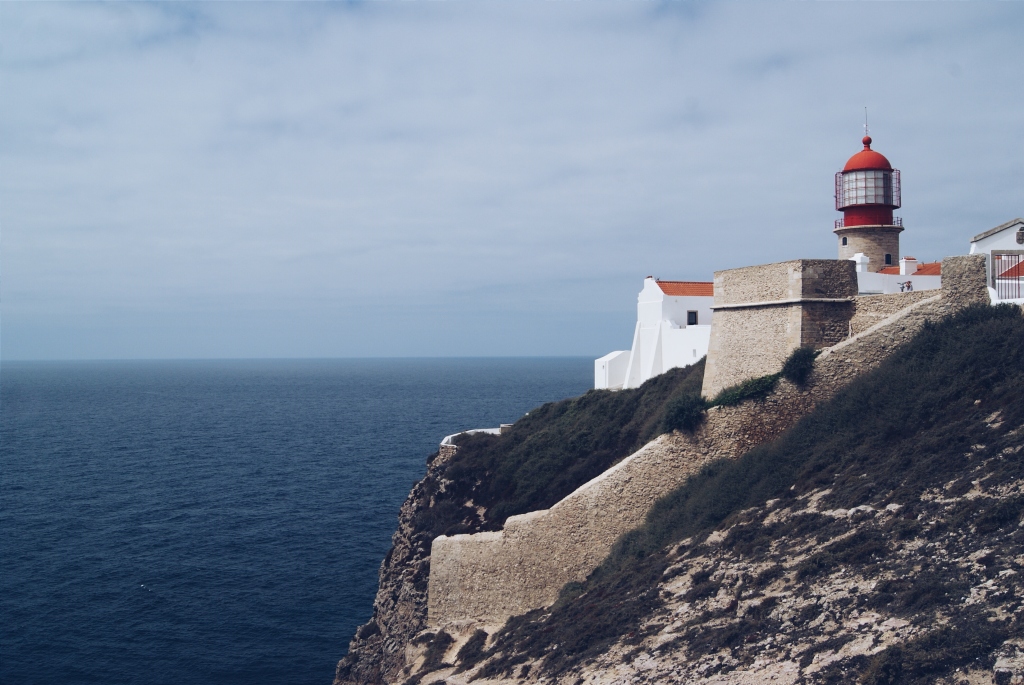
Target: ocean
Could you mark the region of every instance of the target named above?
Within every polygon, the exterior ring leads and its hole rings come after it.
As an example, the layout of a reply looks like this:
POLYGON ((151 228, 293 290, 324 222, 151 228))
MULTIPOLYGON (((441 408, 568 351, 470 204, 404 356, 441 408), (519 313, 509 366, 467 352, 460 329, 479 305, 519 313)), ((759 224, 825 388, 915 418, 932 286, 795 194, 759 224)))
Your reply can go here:
POLYGON ((0 683, 15 685, 38 683, 132 683, 189 685, 235 683, 328 685, 356 627, 370 618, 379 565, 389 547, 399 507, 444 434, 512 422, 534 406, 584 393, 592 384, 592 360, 577 358, 521 358, 517 359, 426 359, 91 362, 4 362, 0 370, 0 683))

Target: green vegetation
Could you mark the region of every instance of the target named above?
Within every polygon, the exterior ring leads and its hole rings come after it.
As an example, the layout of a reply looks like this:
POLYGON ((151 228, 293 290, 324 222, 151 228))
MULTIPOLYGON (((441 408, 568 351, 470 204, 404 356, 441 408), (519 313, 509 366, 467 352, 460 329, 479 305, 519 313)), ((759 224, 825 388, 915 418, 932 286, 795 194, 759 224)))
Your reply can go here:
POLYGON ((575 399, 545 404, 517 421, 509 432, 501 436, 478 434, 458 438, 458 451, 440 475, 446 482, 443 492, 437 479, 427 479, 420 490, 421 503, 414 526, 426 544, 438 535, 500 529, 508 516, 548 508, 661 433, 668 407, 680 397, 699 396, 704 366, 703 360, 692 366, 673 370, 653 378, 637 389, 618 391, 593 390, 575 399), (477 507, 485 508, 482 517, 477 507))
POLYGON ((676 430, 692 432, 704 421, 707 404, 705 400, 697 393, 688 393, 677 396, 666 405, 661 428, 662 432, 666 433, 676 430))
POLYGON ((809 379, 818 351, 808 347, 799 347, 792 352, 785 362, 780 372, 746 380, 722 390, 716 397, 707 403, 707 408, 715 406, 734 406, 750 399, 762 399, 772 392, 775 388, 779 379, 783 377, 799 386, 804 386, 809 379))
POLYGON ((676 430, 693 432, 703 421, 708 407, 735 405, 747 400, 763 398, 775 388, 779 378, 784 376, 799 384, 807 381, 817 353, 808 348, 799 348, 787 359, 782 372, 746 381, 726 389, 710 402, 700 395, 704 369, 704 359, 689 368, 671 370, 648 381, 637 389, 613 392, 593 390, 578 398, 543 405, 518 421, 507 435, 499 436, 480 434, 459 437, 459 450, 443 471, 444 490, 437 479, 427 479, 420 490, 420 504, 414 525, 425 544, 437 536, 500 529, 509 516, 548 508, 658 435, 676 430))
MULTIPOLYGON (((642 527, 621 538, 610 555, 585 583, 567 586, 554 607, 511 619, 499 634, 483 677, 510 673, 527 659, 543 657, 546 671, 563 672, 598 655, 619 638, 639 643, 639 621, 662 603, 656 587, 669 563, 668 547, 688 538, 698 539, 717 528, 736 524, 729 541, 755 554, 773 537, 795 534, 797 526, 819 526, 801 532, 816 536, 821 550, 798 570, 798 583, 839 565, 867 568, 879 562, 888 539, 941 533, 941 524, 921 533, 916 519, 924 491, 949 485, 949 492, 966 492, 971 486, 965 457, 984 459, 988 488, 1019 477, 1024 467, 1024 451, 1011 429, 1024 425, 1024 324, 1019 308, 976 306, 925 330, 870 373, 859 378, 777 440, 749 452, 738 460, 715 462, 656 504, 642 527), (784 502, 822 488, 832 489, 822 505, 847 509, 868 503, 879 509, 890 503, 902 504, 901 517, 892 517, 883 535, 864 533, 829 544, 849 523, 814 517, 771 525, 744 525, 744 512, 777 497, 784 502), (1001 423, 998 432, 990 423, 995 415, 1001 423)), ((965 665, 1003 638, 999 627, 965 615, 954 624, 862 663, 865 682, 928 682, 929 674, 965 665)), ((1003 499, 979 498, 964 501, 948 513, 945 526, 979 535, 1024 537, 1018 523, 1024 510, 1024 497, 1003 499)), ((880 587, 880 594, 891 596, 890 610, 911 612, 939 606, 963 592, 960 582, 937 561, 934 567, 880 587)), ((709 649, 730 645, 736 634, 708 635, 709 649)), ((770 381, 762 380, 733 395, 757 396, 770 381)), ((694 585, 693 593, 713 592, 710 577, 694 585)), ((764 617, 752 617, 749 630, 755 630, 764 617)), ((846 673, 835 682, 850 682, 846 673)))
POLYGON ((788 380, 799 386, 804 386, 807 382, 813 370, 814 361, 818 354, 818 351, 809 347, 800 347, 794 350, 784 364, 780 374, 788 380))
POLYGON ((666 433, 675 430, 692 432, 698 428, 705 418, 707 409, 716 406, 733 406, 752 399, 762 399, 774 390, 780 378, 785 378, 800 386, 804 386, 809 379, 818 351, 808 347, 800 347, 795 350, 785 362, 781 372, 750 379, 724 389, 713 400, 707 400, 700 395, 699 391, 679 394, 666 405, 661 430, 666 433))
POLYGON ((666 405, 662 427, 662 432, 670 432, 674 430, 693 432, 704 420, 707 409, 716 406, 733 406, 752 399, 762 399, 774 390, 780 378, 785 378, 799 386, 805 386, 812 372, 817 351, 808 347, 800 347, 793 351, 784 364, 781 372, 750 379, 724 389, 712 400, 705 399, 697 392, 681 394, 677 396, 666 405))
POLYGON ((737 405, 749 399, 762 399, 774 390, 781 374, 777 373, 746 380, 722 390, 715 398, 708 403, 708 407, 719 406, 730 406, 737 405))

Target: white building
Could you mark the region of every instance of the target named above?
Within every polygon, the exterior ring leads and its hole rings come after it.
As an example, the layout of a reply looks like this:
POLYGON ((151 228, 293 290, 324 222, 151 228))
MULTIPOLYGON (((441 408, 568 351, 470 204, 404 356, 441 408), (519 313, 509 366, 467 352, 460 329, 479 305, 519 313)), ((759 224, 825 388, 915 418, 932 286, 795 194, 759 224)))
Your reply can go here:
POLYGON ((710 337, 713 296, 713 282, 660 281, 648 276, 638 297, 638 315, 631 350, 612 352, 595 361, 595 388, 616 390, 637 387, 647 380, 673 368, 691 365, 706 355, 710 337))
POLYGON ((910 256, 901 258, 898 266, 885 267, 876 271, 871 271, 869 267, 870 259, 862 253, 856 253, 851 259, 856 265, 859 295, 886 294, 937 289, 941 287, 941 262, 923 263, 910 256))
POLYGON ((1024 305, 1024 242, 1024 219, 1017 218, 974 237, 971 241, 970 254, 986 254, 989 293, 993 303, 1002 302, 1013 302, 1024 305))

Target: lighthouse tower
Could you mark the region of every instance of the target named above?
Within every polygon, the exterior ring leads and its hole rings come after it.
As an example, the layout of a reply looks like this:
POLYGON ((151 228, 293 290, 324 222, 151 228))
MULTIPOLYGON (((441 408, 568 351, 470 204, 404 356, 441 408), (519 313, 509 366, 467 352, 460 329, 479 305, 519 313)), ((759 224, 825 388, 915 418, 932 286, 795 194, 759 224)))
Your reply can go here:
POLYGON ((886 157, 871 149, 872 138, 865 136, 862 141, 864 148, 850 158, 842 171, 835 175, 835 191, 836 209, 843 212, 843 219, 836 220, 834 231, 838 237, 838 259, 849 259, 860 253, 868 257, 867 271, 875 272, 886 267, 899 264, 899 235, 903 230, 901 219, 893 216, 893 211, 901 206, 899 170, 893 169, 886 157))

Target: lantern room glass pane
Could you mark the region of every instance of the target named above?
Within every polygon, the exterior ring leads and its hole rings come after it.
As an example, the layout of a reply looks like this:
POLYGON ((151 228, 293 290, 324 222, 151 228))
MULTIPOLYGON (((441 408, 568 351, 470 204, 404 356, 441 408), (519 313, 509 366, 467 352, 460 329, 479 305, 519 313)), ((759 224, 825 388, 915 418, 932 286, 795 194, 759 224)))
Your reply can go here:
POLYGON ((842 178, 842 199, 841 206, 876 204, 893 205, 893 195, 892 172, 883 170, 864 170, 845 173, 842 178))

